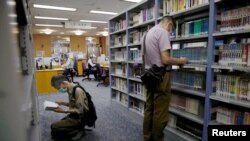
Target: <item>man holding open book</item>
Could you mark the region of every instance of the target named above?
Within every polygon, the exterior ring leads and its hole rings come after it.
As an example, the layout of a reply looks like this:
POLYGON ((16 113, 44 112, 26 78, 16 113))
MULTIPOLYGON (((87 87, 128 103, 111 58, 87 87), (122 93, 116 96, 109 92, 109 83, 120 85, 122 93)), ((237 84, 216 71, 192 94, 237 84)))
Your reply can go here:
POLYGON ((61 120, 52 124, 51 127, 51 133, 52 137, 56 139, 61 138, 67 138, 69 137, 74 140, 75 139, 81 138, 84 134, 84 128, 82 124, 81 123, 81 119, 80 115, 84 113, 89 110, 88 105, 88 101, 85 93, 82 89, 78 88, 75 89, 75 92, 73 96, 73 90, 76 84, 69 82, 67 76, 61 75, 57 75, 52 77, 51 81, 51 85, 57 89, 58 89, 60 93, 68 93, 69 98, 69 102, 55 102, 59 105, 59 106, 58 107, 52 108, 48 108, 48 109, 58 113, 64 113, 69 114, 61 120), (59 107, 61 105, 66 106, 70 109, 68 110, 64 110, 63 108, 59 107))

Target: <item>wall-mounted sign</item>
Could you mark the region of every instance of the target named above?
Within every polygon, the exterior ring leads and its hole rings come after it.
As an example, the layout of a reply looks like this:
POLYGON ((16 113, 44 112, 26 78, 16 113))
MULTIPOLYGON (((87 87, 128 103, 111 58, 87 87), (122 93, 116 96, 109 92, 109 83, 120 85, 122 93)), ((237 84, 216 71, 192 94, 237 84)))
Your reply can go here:
POLYGON ((91 27, 91 23, 76 22, 69 21, 65 21, 65 26, 64 24, 65 28, 74 29, 90 29, 91 27))

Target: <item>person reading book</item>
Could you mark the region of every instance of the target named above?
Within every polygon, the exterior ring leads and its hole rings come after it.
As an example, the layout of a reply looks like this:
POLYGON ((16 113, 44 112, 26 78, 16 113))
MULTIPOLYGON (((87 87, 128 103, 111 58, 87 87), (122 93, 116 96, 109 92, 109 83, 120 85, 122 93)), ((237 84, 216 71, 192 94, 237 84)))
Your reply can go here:
POLYGON ((73 95, 73 90, 76 85, 68 80, 67 76, 63 75, 54 75, 51 80, 51 84, 54 88, 58 89, 60 93, 68 93, 69 102, 57 101, 58 106, 55 108, 49 109, 51 110, 58 113, 63 113, 68 114, 61 120, 51 124, 51 134, 54 139, 58 139, 63 138, 63 139, 67 138, 71 138, 71 140, 76 140, 80 138, 85 134, 84 130, 84 126, 80 123, 84 122, 80 120, 83 118, 79 117, 85 114, 82 114, 89 110, 88 105, 88 101, 85 93, 82 89, 78 88, 75 89, 75 93, 73 95), (69 110, 64 110, 61 106, 67 106, 69 110))

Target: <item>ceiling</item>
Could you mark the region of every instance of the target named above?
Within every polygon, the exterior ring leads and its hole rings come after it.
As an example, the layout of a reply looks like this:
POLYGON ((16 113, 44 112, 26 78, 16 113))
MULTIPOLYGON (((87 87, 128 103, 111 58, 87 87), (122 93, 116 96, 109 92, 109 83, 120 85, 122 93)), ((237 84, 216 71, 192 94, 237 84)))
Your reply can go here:
MULTIPOLYGON (((45 29, 50 29, 55 31, 50 34, 55 35, 60 35, 64 32, 64 35, 75 35, 75 33, 71 31, 76 30, 77 29, 66 29, 63 27, 39 27, 34 25, 37 24, 45 24, 62 25, 63 21, 53 20, 38 19, 34 19, 34 16, 54 17, 63 18, 68 18, 70 22, 71 21, 78 22, 82 20, 108 21, 107 22, 109 21, 107 20, 115 15, 93 14, 88 12, 91 10, 99 10, 104 11, 115 12, 119 13, 123 11, 129 7, 135 4, 136 3, 131 2, 127 2, 119 0, 31 0, 30 5, 31 3, 31 13, 32 19, 33 33, 36 34, 43 34, 45 33, 41 33, 45 29), (49 5, 54 6, 64 7, 77 8, 77 11, 71 12, 70 11, 52 10, 36 8, 33 7, 33 4, 49 5)), ((97 36, 98 32, 100 32, 106 30, 107 32, 107 29, 103 29, 108 27, 108 23, 91 23, 91 26, 96 27, 98 28, 94 29, 85 29, 86 33, 82 35, 89 36, 97 36)))

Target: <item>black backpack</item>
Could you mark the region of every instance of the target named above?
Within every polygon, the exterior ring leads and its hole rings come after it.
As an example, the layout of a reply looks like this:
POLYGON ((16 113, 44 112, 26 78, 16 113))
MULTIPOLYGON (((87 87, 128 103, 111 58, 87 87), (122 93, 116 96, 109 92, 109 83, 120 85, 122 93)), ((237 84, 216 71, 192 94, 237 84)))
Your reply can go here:
POLYGON ((85 93, 88 100, 88 103, 89 111, 85 112, 81 117, 82 119, 80 120, 84 123, 83 124, 88 126, 89 127, 95 127, 95 121, 97 120, 97 116, 95 106, 91 98, 91 96, 82 86, 78 85, 77 85, 73 88, 73 92, 72 93, 74 98, 75 96, 75 92, 76 88, 81 88, 85 93))

